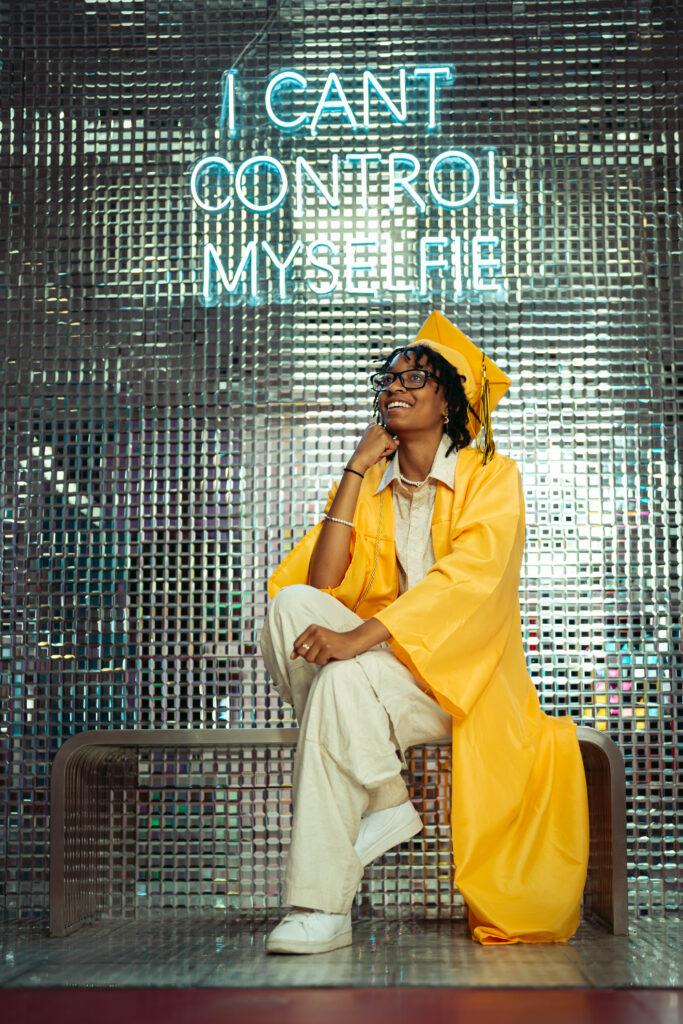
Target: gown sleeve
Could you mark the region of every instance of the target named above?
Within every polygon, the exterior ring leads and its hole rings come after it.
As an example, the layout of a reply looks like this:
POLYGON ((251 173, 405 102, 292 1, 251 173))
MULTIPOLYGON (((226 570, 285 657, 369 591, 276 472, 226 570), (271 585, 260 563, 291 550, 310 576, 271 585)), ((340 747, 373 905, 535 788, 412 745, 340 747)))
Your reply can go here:
MULTIPOLYGON (((323 524, 322 516, 321 520, 308 530, 281 562, 268 579, 267 593, 271 599, 285 586, 300 583, 307 584, 310 560, 323 524)), ((355 530, 350 530, 349 547, 349 565, 345 575, 336 588, 317 588, 336 597, 342 592, 349 572, 355 548, 355 530)), ((335 481, 329 490, 323 513, 328 513, 337 493, 339 482, 335 481)))
POLYGON ((491 679, 504 650, 518 604, 519 577, 525 536, 524 502, 519 468, 513 459, 496 453, 492 461, 475 469, 451 535, 451 551, 433 564, 424 578, 374 616, 391 632, 390 647, 399 659, 429 687, 440 705, 456 718, 465 718, 491 679))

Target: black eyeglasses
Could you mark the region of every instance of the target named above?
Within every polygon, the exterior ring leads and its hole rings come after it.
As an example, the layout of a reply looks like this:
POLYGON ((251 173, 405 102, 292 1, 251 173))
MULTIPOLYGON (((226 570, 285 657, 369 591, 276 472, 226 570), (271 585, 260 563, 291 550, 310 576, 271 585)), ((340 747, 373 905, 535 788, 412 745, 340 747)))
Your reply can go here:
POLYGON ((389 388, 396 378, 400 379, 402 386, 408 389, 415 389, 424 387, 428 378, 441 382, 440 378, 432 372, 420 369, 413 369, 396 373, 389 371, 380 372, 373 374, 370 378, 371 387, 375 392, 380 392, 389 388))

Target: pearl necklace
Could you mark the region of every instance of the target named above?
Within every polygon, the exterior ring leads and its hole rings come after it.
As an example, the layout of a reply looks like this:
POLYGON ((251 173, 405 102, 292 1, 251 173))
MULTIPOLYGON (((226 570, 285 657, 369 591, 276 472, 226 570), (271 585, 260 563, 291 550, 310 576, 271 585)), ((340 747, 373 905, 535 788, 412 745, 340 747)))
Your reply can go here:
POLYGON ((418 487, 425 483, 429 478, 429 474, 424 480, 420 481, 415 481, 407 479, 400 471, 400 464, 399 467, 399 475, 402 482, 418 487))

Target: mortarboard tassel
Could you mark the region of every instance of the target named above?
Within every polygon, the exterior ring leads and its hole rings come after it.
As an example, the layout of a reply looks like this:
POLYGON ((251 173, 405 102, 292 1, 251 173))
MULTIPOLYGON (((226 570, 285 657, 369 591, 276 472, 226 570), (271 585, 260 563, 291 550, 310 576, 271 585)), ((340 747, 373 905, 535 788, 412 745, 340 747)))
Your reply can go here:
POLYGON ((491 417, 489 401, 489 383, 486 370, 485 359, 485 355, 482 353, 482 386, 480 406, 481 414, 481 420, 485 434, 485 440, 483 448, 479 445, 479 438, 477 441, 477 448, 483 452, 482 464, 484 465, 493 458, 495 451, 495 444, 492 437, 491 424, 491 417))

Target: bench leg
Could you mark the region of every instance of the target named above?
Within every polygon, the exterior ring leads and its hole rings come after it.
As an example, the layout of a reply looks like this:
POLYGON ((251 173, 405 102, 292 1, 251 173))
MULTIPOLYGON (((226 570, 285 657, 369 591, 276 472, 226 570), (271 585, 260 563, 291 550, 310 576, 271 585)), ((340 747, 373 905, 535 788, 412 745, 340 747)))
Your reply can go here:
POLYGON ((623 759, 615 744, 613 753, 595 744, 582 743, 581 748, 586 774, 589 804, 590 851, 589 858, 589 888, 584 903, 585 914, 596 919, 614 934, 628 934, 627 911, 625 785, 623 759))

